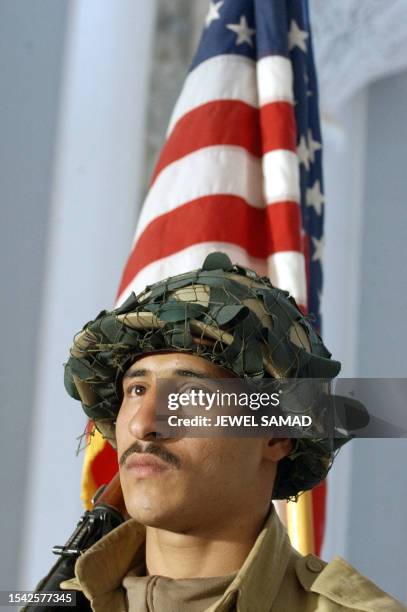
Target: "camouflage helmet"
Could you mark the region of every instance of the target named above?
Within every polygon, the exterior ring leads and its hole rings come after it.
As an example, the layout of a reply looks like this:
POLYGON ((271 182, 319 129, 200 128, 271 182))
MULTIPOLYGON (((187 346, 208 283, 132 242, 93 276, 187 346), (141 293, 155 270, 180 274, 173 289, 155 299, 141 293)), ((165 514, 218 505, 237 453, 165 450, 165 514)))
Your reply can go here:
MULTIPOLYGON (((107 440, 115 447, 115 422, 122 400, 122 376, 138 356, 169 350, 191 352, 229 370, 238 377, 248 379, 277 378, 334 378, 340 370, 340 363, 331 359, 331 355, 316 332, 288 293, 273 286, 268 278, 258 276, 254 271, 232 263, 226 254, 217 252, 207 256, 201 269, 174 276, 149 286, 139 295, 132 294, 118 309, 110 311, 103 310, 93 321, 88 322, 75 337, 65 369, 65 387, 72 397, 81 401, 84 411, 107 440)), ((279 462, 273 493, 275 499, 289 498, 313 487, 326 477, 336 450, 347 440, 332 438, 298 438, 290 454, 279 462)))

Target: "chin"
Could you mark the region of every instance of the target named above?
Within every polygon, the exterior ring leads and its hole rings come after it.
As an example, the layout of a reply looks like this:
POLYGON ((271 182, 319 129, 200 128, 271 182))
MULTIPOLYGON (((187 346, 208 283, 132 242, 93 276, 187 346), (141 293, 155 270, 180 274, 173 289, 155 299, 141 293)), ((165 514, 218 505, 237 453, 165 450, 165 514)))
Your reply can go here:
POLYGON ((177 513, 170 510, 168 506, 168 501, 159 496, 144 494, 133 494, 129 500, 126 500, 126 506, 129 516, 144 526, 154 527, 162 529, 169 529, 177 513))

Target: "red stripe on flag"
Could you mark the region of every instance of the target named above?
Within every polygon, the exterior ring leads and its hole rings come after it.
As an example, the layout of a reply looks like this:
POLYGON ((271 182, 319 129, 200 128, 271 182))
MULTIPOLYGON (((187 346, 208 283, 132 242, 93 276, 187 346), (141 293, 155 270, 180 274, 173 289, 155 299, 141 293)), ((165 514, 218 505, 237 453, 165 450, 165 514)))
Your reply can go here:
POLYGON ((121 295, 141 269, 159 259, 166 257, 192 245, 204 242, 226 242, 240 246, 252 257, 264 259, 276 252, 285 251, 293 251, 302 252, 300 207, 296 202, 282 202, 273 204, 261 209, 252 207, 239 197, 228 195, 216 195, 203 197, 183 205, 166 214, 159 216, 150 223, 138 239, 127 263, 120 285, 118 295, 121 295))
POLYGON ((260 157, 261 153, 261 144, 258 120, 258 109, 240 101, 230 100, 216 100, 202 105, 184 115, 177 123, 162 150, 154 171, 151 183, 153 183, 157 175, 169 164, 189 154, 202 148, 217 145, 231 145, 243 147, 255 156, 260 157))
POLYGON ((315 553, 320 556, 323 542, 323 538, 325 529, 326 513, 326 507, 327 485, 326 481, 323 481, 312 489, 312 501, 313 517, 314 531, 315 553))
POLYGON ((292 104, 285 102, 275 102, 263 106, 260 110, 260 121, 262 140, 262 152, 264 154, 270 151, 281 149, 288 150, 296 152, 296 141, 297 133, 294 110, 292 104))
POLYGON ((162 150, 154 171, 151 184, 162 170, 171 163, 193 152, 206 147, 221 145, 238 146, 244 148, 254 156, 259 157, 266 152, 279 149, 296 151, 296 132, 294 112, 291 104, 284 102, 269 103, 259 110, 241 101, 229 100, 222 100, 207 103, 189 112, 179 120, 162 150), (260 137, 260 125, 263 132, 260 137))
POLYGON ((100 453, 93 459, 91 467, 91 472, 95 483, 98 489, 103 484, 108 484, 118 471, 118 458, 117 453, 110 444, 106 441, 100 453))

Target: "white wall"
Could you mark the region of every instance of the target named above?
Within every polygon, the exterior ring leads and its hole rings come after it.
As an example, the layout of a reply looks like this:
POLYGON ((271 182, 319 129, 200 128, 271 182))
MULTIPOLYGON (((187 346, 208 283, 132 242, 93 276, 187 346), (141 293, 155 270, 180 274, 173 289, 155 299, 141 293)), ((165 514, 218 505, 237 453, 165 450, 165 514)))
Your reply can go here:
MULTIPOLYGON (((407 73, 378 82, 348 103, 333 120, 338 124, 325 130, 325 170, 327 202, 326 215, 326 243, 324 309, 324 338, 332 351, 344 364, 342 375, 379 378, 406 377, 405 345, 406 341, 407 289, 404 264, 407 258, 407 175, 404 169, 407 137, 404 109, 407 95, 407 73)), ((342 555, 383 588, 407 603, 407 588, 405 580, 407 572, 407 532, 405 525, 407 501, 406 440, 353 440, 338 455, 328 481, 328 523, 323 554, 328 560, 337 554, 342 555)))
MULTIPOLYGON (((407 376, 405 352, 407 329, 407 287, 405 265, 407 258, 407 174, 405 168, 407 129, 405 118, 405 102, 407 98, 407 72, 380 81, 369 88, 367 116, 366 162, 361 263, 362 271, 361 279, 357 353, 359 375, 365 377, 386 378, 407 376)), ((372 578, 407 603, 407 531, 406 527, 407 489, 407 440, 361 440, 355 445, 351 483, 352 519, 348 533, 348 559, 372 578)))

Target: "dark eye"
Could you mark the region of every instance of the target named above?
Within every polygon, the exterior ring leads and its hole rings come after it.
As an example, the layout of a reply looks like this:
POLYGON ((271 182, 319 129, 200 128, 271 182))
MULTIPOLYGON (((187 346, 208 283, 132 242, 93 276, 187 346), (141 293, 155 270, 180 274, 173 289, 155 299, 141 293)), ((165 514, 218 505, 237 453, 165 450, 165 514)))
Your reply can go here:
POLYGON ((126 392, 126 394, 132 397, 138 397, 144 395, 146 391, 146 387, 144 385, 138 384, 134 384, 129 386, 126 392))

